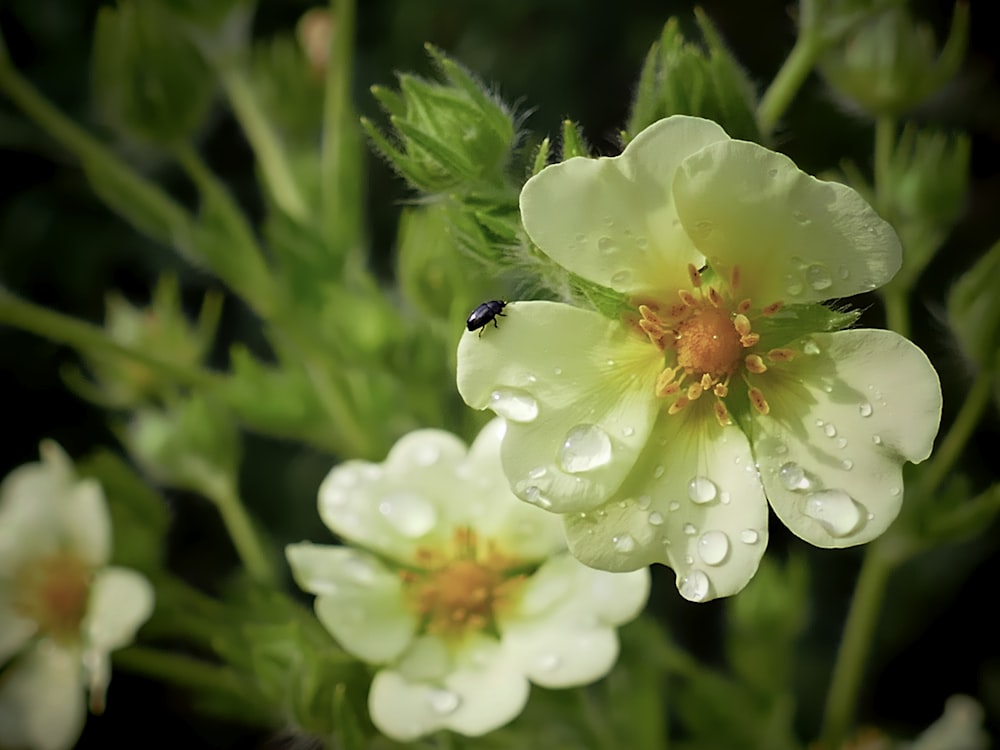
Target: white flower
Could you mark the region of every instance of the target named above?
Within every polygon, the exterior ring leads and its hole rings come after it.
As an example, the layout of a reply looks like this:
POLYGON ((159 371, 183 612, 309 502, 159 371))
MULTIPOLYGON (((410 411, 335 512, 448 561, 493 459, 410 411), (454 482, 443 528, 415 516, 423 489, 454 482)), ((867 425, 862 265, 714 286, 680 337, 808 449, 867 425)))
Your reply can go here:
POLYGON ((110 651, 128 644, 153 609, 153 591, 148 581, 135 571, 107 565, 111 551, 111 523, 102 489, 94 479, 77 479, 69 459, 54 441, 41 443, 41 462, 21 466, 9 474, 0 486, 0 665, 10 662, 0 676, 0 746, 57 750, 73 746, 83 726, 86 712, 85 689, 89 692, 91 710, 101 711, 110 674, 110 651))
POLYGON ((445 728, 473 737, 500 727, 518 715, 528 700, 529 681, 550 688, 585 684, 606 675, 618 656, 617 626, 637 616, 648 596, 648 570, 616 575, 587 568, 567 554, 559 518, 520 502, 511 494, 499 462, 499 446, 506 426, 496 419, 482 431, 469 450, 457 437, 439 430, 418 430, 401 438, 382 465, 352 460, 334 468, 319 488, 319 511, 328 528, 358 548, 294 544, 285 550, 298 584, 316 596, 315 607, 319 619, 348 652, 367 662, 382 665, 372 683, 368 704, 373 722, 385 734, 402 742, 445 728))
POLYGON ((854 190, 803 174, 788 158, 753 143, 731 140, 715 122, 676 115, 649 126, 615 158, 573 158, 546 168, 526 183, 519 198, 524 229, 537 246, 566 269, 625 296, 630 309, 619 320, 553 301, 510 302, 499 330, 464 334, 457 351, 457 387, 469 406, 492 409, 510 422, 501 457, 512 488, 519 497, 564 517, 570 549, 577 558, 600 569, 626 571, 662 561, 675 569, 680 594, 696 602, 737 593, 752 578, 767 544, 768 504, 793 533, 820 547, 842 547, 864 543, 882 534, 898 514, 903 495, 902 465, 927 459, 940 422, 941 394, 936 373, 922 350, 892 331, 840 329, 854 320, 819 303, 875 289, 900 269, 901 250, 895 233, 854 190))

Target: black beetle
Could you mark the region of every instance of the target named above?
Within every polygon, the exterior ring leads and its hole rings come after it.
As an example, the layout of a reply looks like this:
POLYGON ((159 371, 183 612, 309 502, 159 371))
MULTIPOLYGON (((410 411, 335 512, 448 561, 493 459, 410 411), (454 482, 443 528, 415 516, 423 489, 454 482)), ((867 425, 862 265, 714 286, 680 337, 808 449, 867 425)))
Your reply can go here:
POLYGON ((504 316, 502 310, 506 307, 507 302, 500 300, 490 300, 482 303, 477 306, 468 317, 467 322, 467 327, 469 331, 480 330, 479 335, 482 336, 482 329, 491 322, 498 328, 496 316, 504 316))

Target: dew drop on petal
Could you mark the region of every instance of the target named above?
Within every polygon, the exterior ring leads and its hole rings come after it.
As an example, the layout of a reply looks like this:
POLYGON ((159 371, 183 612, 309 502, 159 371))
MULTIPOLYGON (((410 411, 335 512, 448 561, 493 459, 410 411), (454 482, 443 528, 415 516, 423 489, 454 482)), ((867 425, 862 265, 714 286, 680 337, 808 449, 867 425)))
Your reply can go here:
POLYGON ((808 490, 812 484, 804 469, 794 462, 788 462, 781 466, 778 473, 780 481, 785 488, 792 491, 801 490, 808 490))
POLYGON ((619 285, 627 283, 632 277, 632 272, 628 269, 623 269, 616 272, 611 276, 610 281, 614 284, 619 285))
POLYGON ((901 491, 902 490, 898 487, 892 487, 890 490, 890 495, 894 497, 899 495, 901 491))
POLYGON ((635 432, 634 428, 630 426, 625 426, 627 427, 622 428, 622 435, 625 437, 629 437, 633 436, 635 432))
POLYGON ((707 564, 712 565, 719 565, 725 560, 729 552, 730 545, 728 536, 722 531, 715 530, 704 533, 699 539, 697 548, 699 557, 707 564))
POLYGON ((812 289, 816 291, 822 291, 831 287, 833 283, 829 270, 824 266, 820 264, 812 264, 806 268, 804 273, 807 282, 812 289))
POLYGON ((437 521, 437 513, 434 507, 428 500, 421 496, 410 492, 398 492, 386 496, 378 505, 378 511, 395 530, 406 537, 414 538, 422 536, 432 529, 437 521))
POLYGON ((610 236, 601 236, 597 242, 597 249, 603 253, 612 253, 618 248, 610 236))
POLYGON ((654 468, 653 475, 654 479, 659 479, 663 476, 665 472, 665 468, 661 465, 654 468))
POLYGON ((872 442, 876 445, 880 445, 882 444, 882 440, 881 436, 877 434, 873 434, 872 437, 872 442))
POLYGON ((683 576, 680 582, 679 591, 682 596, 689 601, 698 602, 704 601, 709 592, 709 580, 707 576, 703 571, 695 569, 683 576))
POLYGON ((839 537, 847 536, 857 528, 862 519, 861 509, 851 496, 842 490, 836 489, 814 492, 806 497, 803 509, 805 515, 819 522, 832 536, 839 537))
POLYGON ((846 471, 850 471, 854 466, 854 462, 850 459, 845 459, 841 461, 841 468, 846 471))
POLYGON ((616 551, 623 553, 628 553, 632 551, 636 548, 636 540, 629 534, 624 534, 613 537, 612 542, 616 551))
POLYGON ((431 688, 427 694, 427 700, 429 705, 434 712, 442 716, 454 713, 461 706, 461 699, 459 695, 452 691, 445 689, 431 688))
POLYGON ((648 519, 648 523, 652 526, 659 526, 663 524, 664 520, 663 515, 656 511, 654 511, 649 514, 648 519))
POLYGON ((749 545, 757 543, 759 539, 759 534, 756 530, 747 528, 741 531, 739 536, 742 542, 749 545))
POLYGON ((804 287, 797 277, 791 274, 787 274, 785 277, 785 289, 786 293, 793 297, 796 297, 802 294, 804 287))
POLYGON ((819 354, 821 350, 818 345, 814 340, 810 339, 803 344, 803 353, 810 355, 814 355, 819 354))
MULTIPOLYGON (((530 485, 520 489, 522 491, 516 493, 525 501, 540 508, 547 510, 552 507, 552 502, 542 494, 541 489, 535 485, 530 485)), ((515 490, 520 488, 516 487, 515 490)))
POLYGON ((730 492, 724 491, 720 493, 720 502, 724 505, 728 505, 731 501, 731 497, 730 492))
POLYGON ((680 507, 680 503, 676 501, 671 501, 668 506, 668 510, 671 512, 676 512, 680 507))
POLYGON ((547 473, 547 467, 539 465, 533 468, 528 472, 528 477, 532 479, 538 479, 544 477, 547 473))
POLYGON ((531 395, 526 392, 514 389, 499 389, 491 392, 489 407, 498 415, 514 422, 527 423, 532 421, 539 415, 538 403, 531 395))
POLYGON ((638 498, 636 503, 638 508, 641 510, 647 510, 650 506, 652 502, 652 498, 648 495, 643 495, 638 498))
POLYGON ((837 435, 837 431, 835 426, 831 423, 828 423, 823 426, 823 432, 827 437, 832 438, 837 435))
POLYGON ((873 412, 873 408, 871 404, 867 402, 862 402, 859 406, 859 410, 860 416, 865 417, 870 417, 873 412))
POLYGON ((563 371, 561 367, 556 367, 553 369, 553 373, 557 376, 562 375, 563 371))
POLYGON ((848 441, 846 437, 841 437, 837 439, 837 444, 839 448, 843 449, 847 447, 848 441))
POLYGON ((850 276, 850 270, 847 266, 841 265, 838 270, 839 277, 843 280, 847 280, 850 276))
POLYGON ((685 523, 683 527, 683 531, 685 535, 693 536, 697 533, 697 529, 695 525, 691 523, 685 523))
POLYGON ((715 499, 718 494, 718 488, 714 482, 706 477, 702 476, 695 476, 688 482, 688 496, 694 503, 701 504, 709 502, 715 499))
POLYGON ((571 429, 566 436, 559 452, 559 462, 564 471, 571 473, 579 473, 589 471, 608 464, 612 457, 612 447, 610 439, 606 432, 595 424, 580 424, 571 429))

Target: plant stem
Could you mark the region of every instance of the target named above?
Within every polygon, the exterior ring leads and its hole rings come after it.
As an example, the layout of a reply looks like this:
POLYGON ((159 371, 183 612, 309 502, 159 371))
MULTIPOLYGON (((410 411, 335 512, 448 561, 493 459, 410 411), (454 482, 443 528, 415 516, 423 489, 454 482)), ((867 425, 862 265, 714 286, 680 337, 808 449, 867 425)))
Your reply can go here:
POLYGON ((872 643, 872 638, 889 576, 894 566, 888 557, 879 552, 876 541, 868 546, 853 596, 837 658, 825 707, 821 746, 827 750, 834 750, 841 747, 853 723, 858 691, 872 643))
POLYGON ((254 581, 272 588, 277 588, 279 576, 268 554, 238 493, 234 481, 215 481, 207 480, 202 490, 209 499, 215 504, 226 527, 235 548, 249 575, 254 581))
POLYGON ((214 694, 245 694, 247 682, 229 668, 173 652, 167 652, 145 647, 131 646, 114 652, 113 657, 116 666, 124 669, 188 688, 204 690, 214 694))
POLYGON ((102 328, 24 300, 0 287, 0 322, 70 346, 81 352, 106 352, 136 361, 178 382, 194 386, 217 386, 223 382, 224 376, 200 369, 186 367, 166 359, 161 359, 141 350, 128 347, 111 339, 102 328))
POLYGON ((756 116, 758 126, 765 140, 770 136, 792 100, 812 70, 823 48, 818 34, 802 30, 781 68, 765 92, 758 106, 756 116))
POLYGON ((888 328, 909 339, 910 331, 909 308, 909 296, 906 289, 897 287, 891 283, 882 288, 882 296, 886 311, 886 320, 888 328))
POLYGON ((895 117, 888 115, 878 115, 875 125, 874 150, 874 181, 876 210, 885 217, 888 212, 887 202, 892 159, 895 145, 897 123, 895 117))
POLYGON ((286 214, 300 222, 308 219, 308 208, 293 175, 284 150, 269 120, 263 111, 245 72, 233 62, 219 67, 218 73, 234 112, 259 162, 270 193, 276 203, 286 214))

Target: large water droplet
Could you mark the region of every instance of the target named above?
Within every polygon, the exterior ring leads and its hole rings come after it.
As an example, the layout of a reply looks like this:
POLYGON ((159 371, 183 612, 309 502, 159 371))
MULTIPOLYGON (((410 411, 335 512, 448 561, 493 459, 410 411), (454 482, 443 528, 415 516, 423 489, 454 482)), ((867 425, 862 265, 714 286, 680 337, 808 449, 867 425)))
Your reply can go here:
POLYGON ((835 426, 831 423, 826 423, 823 427, 823 432, 827 437, 832 438, 837 435, 837 431, 835 426))
POLYGON ((857 528, 862 519, 862 512, 857 503, 843 490, 836 489, 814 492, 807 496, 803 509, 804 514, 818 521, 832 536, 839 537, 847 536, 857 528))
POLYGON ((723 531, 713 530, 705 533, 698 539, 698 555, 706 564, 713 565, 718 565, 724 561, 728 555, 730 546, 728 537, 723 531))
POLYGON ((498 415, 515 422, 527 423, 533 421, 538 415, 539 410, 537 401, 527 392, 514 389, 499 389, 491 392, 489 407, 498 415))
POLYGON ((569 431, 559 452, 559 463, 567 473, 579 473, 589 471, 608 464, 612 457, 612 447, 610 439, 606 432, 595 424, 582 424, 576 426, 569 431))
POLYGON ((706 477, 702 476, 695 476, 689 481, 688 488, 688 496, 694 503, 701 504, 709 502, 715 499, 718 493, 718 488, 714 482, 706 477))
POLYGON ((679 588, 680 594, 689 601, 698 602, 704 601, 708 595, 710 583, 706 574, 702 571, 696 569, 691 571, 682 577, 679 588))
POLYGON ((806 268, 804 273, 807 282, 812 289, 816 291, 821 291, 830 288, 833 283, 829 270, 824 266, 820 264, 812 264, 806 268))
POLYGON ((741 531, 740 534, 740 540, 746 544, 755 544, 759 539, 759 534, 756 530, 747 528, 741 531))
POLYGON ((428 691, 427 696, 428 703, 433 711, 440 715, 448 715, 455 712, 461 706, 461 697, 455 692, 445 689, 432 688, 428 691))
POLYGON ((624 534, 613 537, 612 542, 615 550, 621 553, 628 553, 632 551, 636 548, 636 540, 629 534, 624 534))
POLYGON ((610 236, 603 236, 598 239, 597 248, 601 253, 612 253, 618 248, 610 236))
POLYGON ((386 496, 379 504, 378 511, 394 529, 404 536, 412 538, 420 537, 433 528, 437 520, 437 513, 434 507, 428 500, 421 496, 410 492, 398 492, 386 496))
POLYGON ((871 404, 867 402, 862 402, 859 406, 859 410, 860 416, 865 417, 870 417, 873 412, 873 408, 871 404))
POLYGON ((785 488, 792 491, 809 490, 812 484, 804 469, 794 462, 788 462, 781 466, 778 473, 780 481, 785 488))

